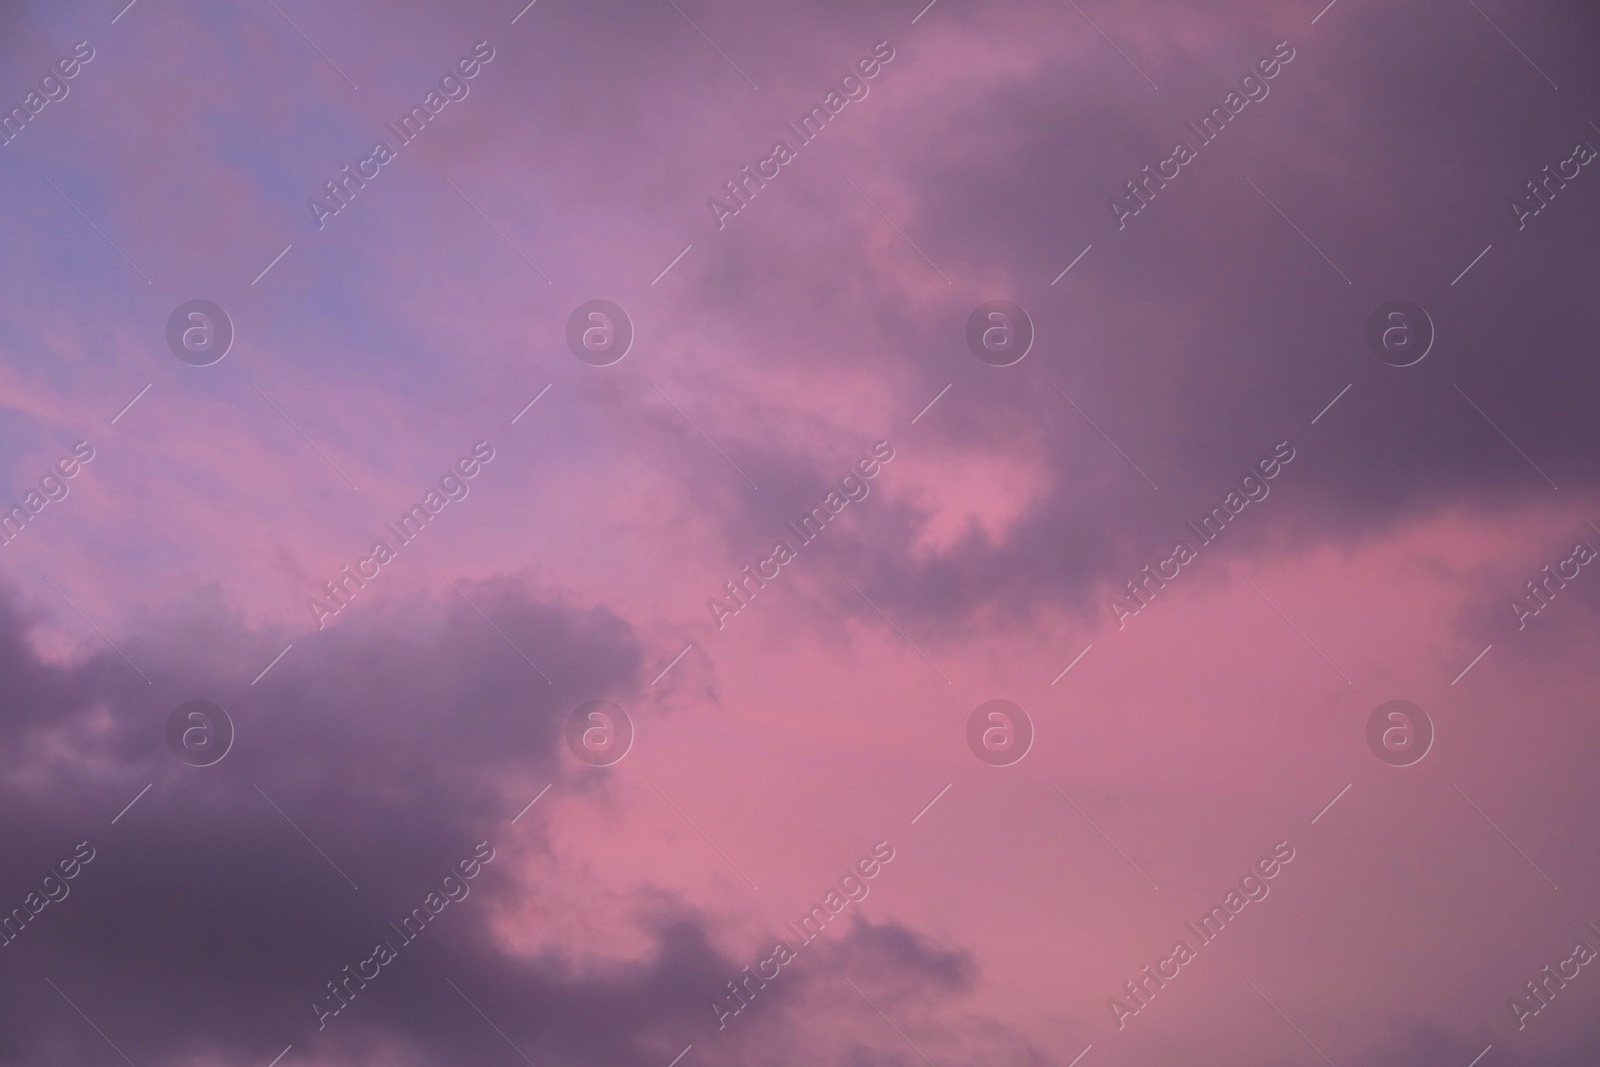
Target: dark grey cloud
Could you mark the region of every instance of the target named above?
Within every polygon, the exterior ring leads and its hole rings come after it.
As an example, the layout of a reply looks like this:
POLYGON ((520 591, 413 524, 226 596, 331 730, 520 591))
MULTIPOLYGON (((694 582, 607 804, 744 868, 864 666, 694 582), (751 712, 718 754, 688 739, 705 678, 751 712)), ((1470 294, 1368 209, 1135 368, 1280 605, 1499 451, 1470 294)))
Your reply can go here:
POLYGON ((894 998, 947 997, 971 990, 975 962, 894 923, 863 924, 814 948, 756 1015, 719 1042, 709 1004, 741 967, 710 942, 719 917, 655 892, 624 905, 649 944, 639 956, 596 968, 549 948, 533 956, 512 955, 490 929, 493 901, 509 899, 506 866, 543 851, 538 809, 513 828, 503 783, 521 773, 563 789, 605 790, 601 775, 562 758, 561 727, 570 708, 592 695, 626 697, 640 687, 640 651, 630 627, 606 611, 572 609, 506 582, 465 587, 514 643, 539 652, 555 684, 546 685, 470 608, 415 599, 390 618, 350 618, 297 646, 255 689, 231 665, 265 639, 225 612, 152 620, 123 649, 154 682, 148 685, 111 649, 76 663, 45 662, 28 644, 32 619, 10 597, 0 603, 0 746, 8 772, 1 786, 4 908, 21 907, 43 877, 85 841, 94 854, 0 953, 0 1063, 94 1063, 111 1054, 106 1038, 142 1067, 213 1054, 229 1062, 267 1061, 286 1045, 355 1062, 390 1062, 396 1048, 424 1064, 513 1056, 505 1038, 539 1062, 666 1060, 694 1041, 712 1062, 733 1062, 815 1007, 813 990, 838 986, 841 971, 895 989, 894 998), (195 695, 217 700, 237 724, 234 750, 209 768, 183 766, 167 750, 163 732, 172 707, 195 695), (480 841, 497 852, 409 943, 394 929, 480 841), (396 955, 339 1013, 320 1020, 310 1003, 372 954, 382 940, 396 955))
MULTIPOLYGON (((846 189, 815 231, 794 231, 795 212, 735 239, 711 278, 704 315, 754 337, 798 330, 819 362, 868 366, 903 393, 906 414, 954 382, 932 417, 894 435, 908 457, 926 440, 1022 451, 1043 438, 1050 485, 1003 540, 974 532, 931 560, 909 561, 925 518, 911 509, 866 508, 839 559, 873 561, 868 590, 934 639, 958 635, 977 608, 1071 604, 1104 615, 1085 595, 1095 581, 1123 581, 1170 546, 1258 460, 1287 439, 1299 455, 1266 502, 1209 551, 1216 553, 1332 539, 1347 543, 1450 504, 1492 509, 1593 490, 1598 374, 1589 350, 1600 323, 1592 297, 1599 182, 1586 170, 1520 233, 1508 200, 1581 140, 1600 145, 1580 101, 1594 96, 1595 11, 1549 5, 1515 18, 1519 40, 1562 85, 1557 93, 1472 6, 1433 2, 1399 9, 1340 5, 1316 25, 1237 3, 1201 20, 1178 4, 1145 18, 1107 10, 1100 17, 1126 27, 1125 46, 1156 51, 1161 92, 1152 93, 1108 46, 1096 60, 1046 63, 1035 72, 940 95, 873 160, 836 150, 808 161, 835 181, 853 168, 870 169, 866 183, 906 193, 898 223, 934 262, 1016 277, 1015 292, 967 292, 959 284, 936 315, 912 310, 862 250, 846 189), (1145 164, 1163 158, 1196 120, 1284 37, 1296 52, 1255 102, 1119 233, 1105 204, 1145 164), (1040 339, 1026 361, 1001 373, 974 360, 962 341, 964 317, 980 299, 1012 296, 1032 312, 1040 339), (1418 300, 1431 314, 1438 338, 1425 361, 1405 369, 1380 363, 1363 340, 1368 314, 1392 296, 1418 300), (790 262, 838 264, 796 298, 776 273, 790 262), (1090 242, 1094 250, 1057 287, 1049 281, 1090 242), (1311 420, 1349 384, 1350 392, 1314 427, 1311 420), (1494 248, 1454 286, 1450 283, 1490 244, 1494 248), (1077 413, 1051 385, 1059 384, 1088 416, 1077 413), (1154 491, 1116 447, 1162 488, 1154 491)), ((920 81, 919 38, 906 34, 894 76, 920 81)), ((822 218, 822 180, 784 190, 822 218)), ((753 536, 749 516, 772 504, 750 502, 728 520, 735 539, 753 536)), ((1018 8, 985 11, 983 38, 994 39, 1018 8)), ((761 457, 752 466, 788 470, 794 457, 761 457)), ((1090 32, 1069 12, 1059 33, 1090 32)), ((821 459, 809 464, 814 485, 828 476, 821 459)), ((839 610, 871 612, 845 594, 839 610)), ((782 489, 803 500, 796 475, 782 489)), ((906 271, 923 269, 906 247, 906 271)))

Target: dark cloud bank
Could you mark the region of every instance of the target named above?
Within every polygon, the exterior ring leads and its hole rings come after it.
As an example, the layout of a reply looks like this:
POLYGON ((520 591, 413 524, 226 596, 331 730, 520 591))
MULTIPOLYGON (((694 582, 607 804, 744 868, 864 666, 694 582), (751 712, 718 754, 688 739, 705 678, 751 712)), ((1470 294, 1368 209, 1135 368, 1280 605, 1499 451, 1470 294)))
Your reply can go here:
MULTIPOLYGON (((297 649, 253 690, 233 662, 256 656, 263 640, 222 613, 146 622, 145 635, 121 646, 154 682, 149 686, 110 649, 68 666, 43 661, 27 644, 32 619, 8 597, 0 607, 0 742, 4 908, 38 909, 0 952, 0 1064, 117 1063, 108 1041, 141 1067, 212 1055, 220 1062, 263 1065, 292 1042, 296 1057, 324 1054, 341 1063, 516 1062, 507 1038, 537 1063, 665 1063, 692 1041, 702 1062, 734 1062, 758 1048, 766 1062, 800 1062, 801 1013, 839 1010, 842 973, 909 1005, 947 999, 972 987, 974 963, 898 925, 861 922, 821 944, 725 1034, 718 1034, 710 1002, 743 965, 712 946, 713 915, 657 895, 616 918, 648 931, 649 948, 637 958, 595 969, 552 949, 526 958, 506 951, 489 930, 494 901, 507 897, 511 863, 543 856, 538 809, 516 825, 495 784, 516 773, 555 781, 558 789, 605 790, 601 773, 562 760, 559 730, 569 708, 596 694, 623 696, 639 685, 640 650, 630 629, 613 615, 536 601, 511 588, 474 596, 518 644, 542 648, 556 678, 547 686, 471 613, 412 605, 407 624, 354 620, 297 649), (234 749, 212 768, 185 767, 168 752, 163 734, 172 708, 201 695, 227 708, 238 729, 234 749), (343 984, 349 1006, 319 1018, 312 1000, 335 1005, 325 983, 348 978, 347 966, 371 981, 343 984), (378 967, 366 962, 381 939, 395 956, 378 967), (435 914, 402 932, 395 928, 417 909, 435 914), (83 841, 93 857, 62 875, 83 841), (153 787, 113 825, 111 820, 148 783, 153 787), (472 862, 478 843, 487 841, 494 859, 472 862), (763 1048, 786 1032, 788 1047, 763 1048)), ((883 1034, 844 1043, 869 1060, 883 1034)))

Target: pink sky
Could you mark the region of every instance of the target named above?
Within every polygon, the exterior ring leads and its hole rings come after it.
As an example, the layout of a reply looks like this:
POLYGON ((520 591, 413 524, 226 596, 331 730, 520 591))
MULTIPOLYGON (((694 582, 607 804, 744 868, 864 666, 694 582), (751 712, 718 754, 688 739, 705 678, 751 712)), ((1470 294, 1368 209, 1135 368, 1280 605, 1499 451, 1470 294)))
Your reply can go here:
POLYGON ((499 4, 220 7, 180 3, 0 7, 1 100, 18 102, 78 40, 95 55, 8 145, 0 317, 1 500, 20 502, 79 441, 95 454, 2 548, 1 905, 27 914, 0 952, 0 1064, 319 1065, 486 1063, 1206 1065, 1591 1063, 1600 980, 1586 966, 1520 1027, 1511 999, 1599 932, 1600 868, 1591 858, 1595 593, 1587 566, 1520 628, 1511 601, 1600 531, 1592 442, 1596 198, 1585 170, 1520 230, 1507 202, 1594 130, 1594 17, 1555 5, 1298 3, 789 6, 499 4), (498 856, 435 923, 319 1029, 314 1000, 481 841, 498 856), (895 859, 723 1029, 712 1004, 880 841, 895 859), (1295 858, 1124 1027, 1108 1006, 1281 841, 1295 858), (1294 60, 1122 228, 1108 208, 1262 57, 1293 46, 1294 60), (306 204, 476 46, 481 66, 454 100, 320 228, 306 204), (707 204, 874 49, 894 58, 720 230, 707 204), (1367 316, 1395 297, 1426 307, 1437 339, 1418 365, 1388 366, 1365 343, 1367 316), (1036 338, 1022 362, 997 368, 967 350, 967 316, 996 298, 1025 307, 1036 338), (597 698, 625 708, 636 736, 620 763, 587 767, 566 746, 568 716, 597 698), (188 767, 165 740, 174 708, 196 698, 220 704, 237 734, 222 762, 188 767), (1367 747, 1368 716, 1395 698, 1422 706, 1437 736, 1423 761, 1390 767, 1367 747), (989 766, 966 747, 972 709, 1000 698, 1025 709, 1036 737, 1019 763, 989 766), (195 367, 168 350, 168 316, 193 298, 220 304, 236 333, 225 359, 195 367), (636 335, 625 359, 596 367, 567 348, 567 318, 595 298, 625 308, 636 335), (1190 531, 1261 459, 1295 454, 1211 545, 1190 531), (894 454, 811 543, 789 529, 875 449, 894 454), (782 539, 796 556, 721 627, 707 604, 782 539), (409 544, 388 530, 477 446, 479 469, 409 544), (1138 614, 1118 621, 1126 584, 1186 541, 1199 552, 1138 614), (330 619, 307 604, 383 539, 395 555, 330 619), (41 876, 84 839, 98 851, 62 899, 28 912, 41 876))

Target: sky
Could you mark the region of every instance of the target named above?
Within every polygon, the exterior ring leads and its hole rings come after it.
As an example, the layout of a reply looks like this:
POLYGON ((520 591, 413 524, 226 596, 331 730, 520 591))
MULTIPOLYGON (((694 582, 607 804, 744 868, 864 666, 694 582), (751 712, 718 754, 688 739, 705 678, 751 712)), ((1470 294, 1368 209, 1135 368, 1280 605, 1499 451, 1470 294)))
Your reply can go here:
POLYGON ((162 1067, 435 1067, 439 1065, 1229 1067, 1592 1064, 1600 1048, 1600 860, 1595 855, 1600 527, 1593 348, 1600 322, 1600 17, 1584 5, 1471 0, 727 2, 0 0, 0 1064, 162 1067))

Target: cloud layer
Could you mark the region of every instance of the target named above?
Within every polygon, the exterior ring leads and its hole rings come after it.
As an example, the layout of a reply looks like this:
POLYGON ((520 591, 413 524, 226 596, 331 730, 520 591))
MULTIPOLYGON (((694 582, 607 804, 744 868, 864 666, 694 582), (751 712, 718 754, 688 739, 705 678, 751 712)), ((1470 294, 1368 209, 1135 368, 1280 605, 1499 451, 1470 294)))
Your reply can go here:
POLYGON ((206 5, 0 5, 0 107, 10 108, 0 314, 1 524, 0 909, 22 908, 0 953, 0 1063, 210 1064, 514 1063, 1119 1063, 1452 1062, 1588 1062, 1597 1046, 1585 970, 1519 1026, 1515 1000, 1592 930, 1592 593, 1576 545, 1600 546, 1593 446, 1596 192, 1574 146, 1594 143, 1596 16, 1571 5, 1187 3, 737 7, 711 4, 206 5), (897 858, 724 1027, 714 1006, 880 841, 897 858), (1256 859, 1286 841, 1298 858, 1177 980, 1129 989, 1256 859), (227 710, 234 743, 214 766, 190 767, 168 745, 174 709, 200 698, 227 710), (1367 742, 1374 709, 1401 698, 1426 710, 1434 740, 1425 760, 1399 767, 1367 742), (969 350, 969 318, 993 299, 1024 308, 1033 347, 1003 368, 969 350), (1027 757, 1001 766, 969 748, 973 709, 1000 698, 1031 717, 1027 757), (624 759, 597 767, 570 748, 575 710, 597 699, 622 708, 633 733, 624 759), (191 299, 220 305, 235 337, 220 362, 174 352, 191 299), (614 363, 571 350, 593 299, 623 308, 633 343, 614 363), (1368 343, 1372 317, 1394 299, 1423 307, 1414 365, 1368 343), (79 43, 94 54, 59 92, 39 80, 79 43), (66 482, 49 473, 75 449, 95 457, 66 482), (434 917, 413 941, 395 927, 418 906, 434 917), (471 883, 439 880, 479 854, 471 883), (82 841, 95 858, 58 880, 82 841))

